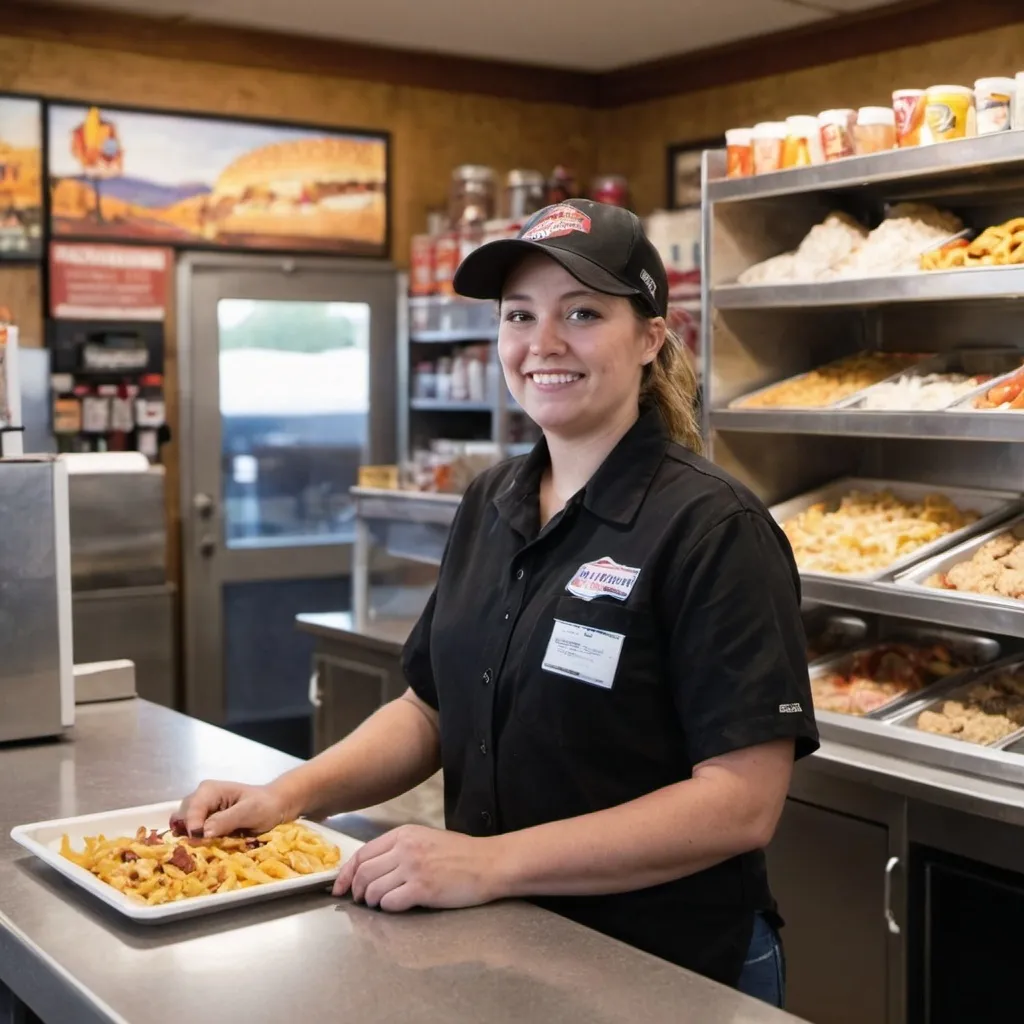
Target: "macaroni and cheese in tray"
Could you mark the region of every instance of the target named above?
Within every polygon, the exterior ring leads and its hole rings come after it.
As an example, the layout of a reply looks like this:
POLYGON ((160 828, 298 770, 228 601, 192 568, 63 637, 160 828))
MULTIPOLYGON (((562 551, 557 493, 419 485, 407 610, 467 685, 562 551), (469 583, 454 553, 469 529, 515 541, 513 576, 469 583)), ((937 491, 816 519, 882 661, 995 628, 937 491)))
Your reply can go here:
POLYGON ((168 820, 179 805, 175 802, 20 826, 11 831, 13 839, 76 884, 136 921, 152 922, 204 914, 235 905, 330 886, 342 863, 362 845, 359 841, 317 823, 302 819, 284 824, 266 833, 210 839, 173 835, 168 820))
POLYGON ((1021 494, 848 477, 774 507, 770 511, 788 537, 802 575, 875 581, 891 578, 897 572, 981 532, 1013 514, 1021 506, 1021 494))

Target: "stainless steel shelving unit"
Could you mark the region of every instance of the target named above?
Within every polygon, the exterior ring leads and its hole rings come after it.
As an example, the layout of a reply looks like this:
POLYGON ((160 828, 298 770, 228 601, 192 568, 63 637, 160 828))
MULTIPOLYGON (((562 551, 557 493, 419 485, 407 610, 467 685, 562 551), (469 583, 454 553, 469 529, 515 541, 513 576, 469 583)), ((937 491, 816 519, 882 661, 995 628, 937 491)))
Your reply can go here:
POLYGON ((409 460, 414 437, 451 437, 490 440, 497 444, 502 455, 509 456, 524 450, 524 444, 512 442, 511 417, 520 410, 504 385, 494 346, 498 337, 495 303, 440 296, 406 298, 401 288, 398 348, 399 456, 402 463, 409 460), (491 357, 487 365, 486 399, 482 401, 452 400, 415 397, 412 389, 414 362, 467 344, 491 345, 491 357), (458 430, 446 430, 446 426, 457 423, 458 430), (467 421, 467 416, 479 419, 467 421))
MULTIPOLYGON (((1024 491, 1024 413, 880 412, 852 408, 816 410, 728 408, 733 399, 856 350, 947 352, 957 348, 1016 347, 1024 354, 1024 267, 978 269, 802 284, 743 286, 735 283, 738 274, 760 260, 791 249, 831 209, 841 209, 877 224, 888 201, 916 199, 954 210, 978 230, 1024 212, 1024 131, 738 180, 724 180, 724 153, 705 154, 705 314, 702 339, 705 371, 705 425, 711 456, 772 505, 849 474, 932 484, 936 489, 959 486, 1024 491)), ((804 601, 890 618, 940 624, 1003 638, 1012 648, 1024 638, 1024 604, 996 606, 948 592, 912 590, 890 580, 875 583, 809 576, 803 580, 804 601)), ((1024 783, 1024 756, 968 748, 946 737, 921 737, 908 728, 832 715, 824 718, 828 737, 933 765, 1024 783)))

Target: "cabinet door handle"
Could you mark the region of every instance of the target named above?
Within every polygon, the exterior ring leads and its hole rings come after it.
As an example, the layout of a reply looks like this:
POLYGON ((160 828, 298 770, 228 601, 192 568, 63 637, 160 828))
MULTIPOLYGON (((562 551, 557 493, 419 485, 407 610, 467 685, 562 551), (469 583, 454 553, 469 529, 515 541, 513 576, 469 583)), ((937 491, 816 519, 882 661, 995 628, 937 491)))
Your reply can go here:
POLYGON ((315 669, 311 674, 309 682, 308 698, 311 705, 316 709, 322 707, 322 699, 320 687, 320 682, 319 669, 315 669))
POLYGON ((896 869, 900 864, 900 858, 892 855, 887 862, 884 877, 884 916, 889 933, 893 935, 901 935, 901 929, 892 910, 892 878, 896 869))

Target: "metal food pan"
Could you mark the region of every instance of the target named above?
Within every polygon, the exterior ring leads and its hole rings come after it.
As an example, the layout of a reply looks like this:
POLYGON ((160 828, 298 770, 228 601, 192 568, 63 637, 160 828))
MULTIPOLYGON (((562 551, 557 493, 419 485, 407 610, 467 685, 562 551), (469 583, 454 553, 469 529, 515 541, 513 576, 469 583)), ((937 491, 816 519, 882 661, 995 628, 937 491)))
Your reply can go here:
POLYGON ((1013 376, 1024 367, 1024 356, 1020 356, 1015 366, 989 381, 961 399, 953 405, 948 407, 948 411, 958 412, 966 412, 984 415, 1019 415, 1023 410, 995 409, 976 409, 973 405, 974 400, 979 396, 996 387, 1013 376))
POLYGON ((943 643, 968 663, 965 667, 942 679, 938 680, 924 688, 895 696, 883 705, 864 715, 854 717, 869 719, 883 719, 899 708, 921 701, 924 695, 934 692, 936 687, 945 687, 977 672, 979 667, 991 665, 1001 655, 1001 646, 997 640, 971 634, 925 626, 917 627, 909 626, 900 628, 872 643, 817 661, 810 666, 809 674, 812 681, 828 673, 848 671, 856 657, 880 647, 898 643, 918 644, 922 645, 943 643))
POLYGON ((924 545, 883 568, 866 573, 842 574, 801 570, 801 575, 810 578, 853 580, 873 582, 890 579, 903 570, 987 530, 1013 515, 1024 503, 1024 497, 1018 492, 1012 492, 932 485, 916 483, 862 478, 842 478, 818 489, 772 507, 770 512, 780 526, 817 503, 837 507, 841 498, 853 491, 877 492, 887 490, 903 501, 919 501, 932 494, 940 493, 951 500, 961 511, 973 510, 979 513, 979 521, 924 545))
MULTIPOLYGON (((1024 354, 1014 349, 1002 348, 985 349, 980 348, 958 350, 937 354, 909 368, 838 403, 834 408, 841 409, 860 409, 873 390, 906 377, 921 377, 936 373, 959 373, 970 377, 983 374, 990 375, 992 379, 973 389, 951 404, 930 412, 954 409, 995 387, 1000 379, 1011 375, 1024 365, 1024 354)), ((919 411, 910 409, 890 411, 919 411)))
MULTIPOLYGON (((923 712, 933 710, 946 701, 966 697, 970 688, 983 682, 993 673, 1009 669, 1018 669, 1024 667, 1024 659, 1019 654, 986 667, 985 671, 973 672, 966 677, 962 675, 945 681, 933 687, 928 695, 910 703, 897 713, 891 713, 885 717, 886 724, 948 739, 959 740, 957 736, 929 733, 918 729, 917 722, 923 712)), ((992 750, 1002 750, 1024 739, 1024 726, 1000 739, 987 744, 978 744, 968 740, 958 741, 992 750)))
POLYGON ((901 573, 893 580, 896 586, 932 595, 939 594, 955 599, 1002 609, 1010 609, 1024 612, 1024 600, 927 586, 925 581, 934 574, 946 572, 955 566, 970 560, 981 547, 1004 533, 1024 525, 1024 514, 1010 519, 987 531, 920 563, 901 573))
MULTIPOLYGON (((837 358, 806 371, 769 384, 729 401, 727 409, 742 409, 747 408, 745 403, 779 386, 807 378, 812 373, 856 357, 872 354, 868 351, 862 350, 848 356, 837 358)), ((764 411, 791 409, 816 411, 843 408, 850 402, 860 398, 872 387, 898 378, 913 367, 929 361, 935 357, 925 353, 918 353, 918 363, 909 366, 832 404, 824 406, 814 406, 800 405, 767 407, 764 411)))

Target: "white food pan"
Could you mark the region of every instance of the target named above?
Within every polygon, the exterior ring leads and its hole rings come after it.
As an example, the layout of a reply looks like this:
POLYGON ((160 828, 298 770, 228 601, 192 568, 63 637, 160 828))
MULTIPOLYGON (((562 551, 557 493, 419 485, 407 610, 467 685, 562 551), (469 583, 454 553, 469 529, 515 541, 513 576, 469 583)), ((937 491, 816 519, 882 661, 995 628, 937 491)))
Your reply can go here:
POLYGON ((1024 601, 1012 598, 927 586, 925 581, 934 574, 946 572, 955 566, 969 561, 980 548, 1004 533, 1024 525, 1024 516, 1017 516, 934 557, 928 559, 899 574, 894 581, 896 586, 931 595, 938 595, 975 604, 982 604, 994 608, 1015 610, 1024 612, 1024 601))
POLYGON ((813 491, 772 507, 770 512, 780 526, 817 503, 837 508, 841 498, 853 491, 869 492, 888 491, 902 501, 920 501, 932 494, 941 494, 948 498, 963 512, 970 510, 977 512, 980 518, 974 523, 920 547, 887 566, 870 572, 845 574, 800 570, 802 576, 812 579, 837 579, 876 582, 887 580, 918 562, 947 549, 994 526, 1018 511, 1024 503, 1024 497, 1019 493, 862 478, 843 478, 813 491))
POLYGON ((167 830, 171 814, 179 808, 178 801, 20 825, 11 830, 11 838, 73 883, 134 921, 146 924, 153 924, 193 917, 296 893, 329 887, 343 864, 363 845, 360 841, 315 822, 299 819, 300 823, 340 849, 341 857, 339 865, 329 870, 293 879, 286 879, 242 889, 183 899, 172 903, 149 906, 132 899, 60 854, 62 835, 67 834, 73 848, 81 851, 86 837, 103 834, 109 839, 120 836, 133 837, 140 826, 161 831, 167 830))
MULTIPOLYGON (((785 406, 757 407, 754 411, 790 410, 819 411, 842 408, 848 404, 861 398, 868 389, 882 383, 897 379, 914 367, 931 362, 934 357, 921 353, 919 362, 909 366, 882 380, 859 390, 834 403, 824 406, 791 405, 785 406)), ((769 384, 729 401, 727 409, 745 409, 748 401, 769 391, 782 384, 786 384, 807 378, 815 371, 824 369, 853 356, 869 354, 864 352, 857 352, 848 357, 841 357, 802 373, 797 374, 769 384)))
MULTIPOLYGON (((954 402, 935 411, 943 411, 957 408, 993 387, 1003 378, 1011 375, 1024 364, 1024 353, 1008 348, 995 349, 965 349, 937 354, 909 368, 838 403, 834 408, 841 409, 861 409, 875 389, 909 377, 923 377, 932 374, 946 374, 959 373, 969 377, 984 374, 991 375, 992 379, 970 391, 954 402)), ((909 408, 905 410, 885 410, 890 411, 919 411, 909 408)))

